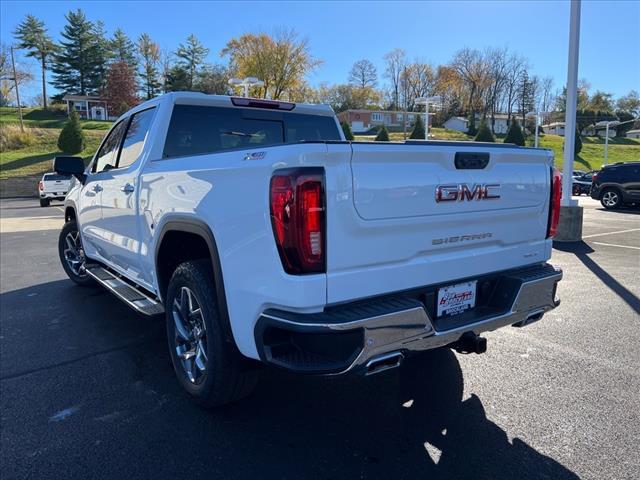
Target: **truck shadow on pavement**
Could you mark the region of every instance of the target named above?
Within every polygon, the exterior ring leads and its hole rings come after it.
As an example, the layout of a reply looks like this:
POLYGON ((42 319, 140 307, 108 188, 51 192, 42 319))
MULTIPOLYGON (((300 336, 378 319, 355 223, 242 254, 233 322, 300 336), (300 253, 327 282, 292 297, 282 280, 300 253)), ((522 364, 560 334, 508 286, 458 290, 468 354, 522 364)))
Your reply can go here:
POLYGON ((596 252, 585 241, 578 242, 554 242, 553 248, 564 252, 573 253, 580 262, 585 266, 599 279, 626 303, 638 314, 640 314, 640 299, 632 292, 619 282, 588 255, 596 252))
POLYGON ((101 289, 74 287, 65 279, 1 294, 3 310, 2 350, 12 358, 38 352, 29 368, 7 365, 3 377, 3 431, 9 440, 2 445, 17 478, 28 471, 44 479, 60 474, 68 478, 87 478, 98 474, 103 478, 207 478, 352 479, 356 478, 413 479, 467 478, 482 479, 575 479, 575 474, 518 438, 509 439, 505 431, 488 419, 481 399, 473 394, 463 400, 463 373, 455 353, 443 348, 408 359, 403 367, 366 378, 352 376, 331 378, 304 377, 264 368, 258 387, 251 397, 222 409, 207 411, 195 406, 179 388, 170 364, 162 318, 139 317, 101 289), (71 404, 70 397, 80 410, 63 422, 46 421, 48 416, 71 404), (57 327, 39 336, 26 335, 27 329, 40 328, 59 316, 57 327), (19 330, 23 345, 7 348, 19 330), (22 446, 23 438, 39 438, 39 445, 22 446), (74 352, 57 358, 55 352, 61 350, 74 352), (38 302, 25 302, 25 298, 38 298, 38 302))

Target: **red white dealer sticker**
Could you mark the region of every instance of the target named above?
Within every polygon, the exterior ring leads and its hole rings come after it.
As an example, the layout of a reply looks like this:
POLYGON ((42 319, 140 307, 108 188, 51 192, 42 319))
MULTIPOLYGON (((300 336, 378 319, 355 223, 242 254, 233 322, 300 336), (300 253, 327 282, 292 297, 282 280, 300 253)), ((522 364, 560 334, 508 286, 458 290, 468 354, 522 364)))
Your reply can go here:
POLYGON ((471 281, 441 288, 438 290, 437 309, 437 316, 448 315, 453 315, 461 313, 475 306, 476 294, 476 281, 471 281))

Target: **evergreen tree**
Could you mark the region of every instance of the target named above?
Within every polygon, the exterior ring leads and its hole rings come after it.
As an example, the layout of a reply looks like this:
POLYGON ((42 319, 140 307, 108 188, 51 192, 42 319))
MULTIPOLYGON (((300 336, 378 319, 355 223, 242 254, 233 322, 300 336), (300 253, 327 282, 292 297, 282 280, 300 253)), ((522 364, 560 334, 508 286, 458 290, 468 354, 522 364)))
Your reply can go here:
POLYGON ((139 74, 143 82, 143 88, 146 94, 147 100, 155 97, 161 86, 159 79, 160 48, 151 38, 146 32, 138 38, 138 51, 142 60, 141 69, 139 74))
POLYGON ((93 34, 96 44, 96 55, 98 83, 98 88, 102 88, 106 84, 108 65, 115 58, 111 49, 110 41, 107 38, 103 20, 99 20, 93 24, 93 34))
POLYGON ((483 117, 479 126, 477 134, 474 139, 474 141, 481 142, 495 142, 495 138, 493 134, 487 124, 486 120, 487 119, 483 117))
POLYGON ((28 14, 23 21, 17 28, 14 34, 19 43, 18 47, 27 50, 27 56, 35 58, 40 62, 41 73, 42 77, 42 88, 43 108, 47 110, 46 72, 53 55, 56 50, 56 46, 54 42, 47 32, 44 22, 32 15, 28 14))
POLYGON ((178 64, 187 71, 188 90, 192 90, 196 76, 197 69, 204 61, 209 52, 209 51, 192 33, 187 39, 186 44, 180 44, 176 52, 176 56, 178 57, 178 64))
POLYGON ((198 72, 194 87, 194 90, 208 94, 229 95, 229 86, 228 81, 230 77, 227 68, 222 65, 206 65, 198 72))
POLYGON ((503 143, 509 143, 521 146, 525 146, 525 137, 517 119, 513 118, 510 125, 503 143))
POLYGON ((416 121, 414 125, 414 127, 410 135, 410 139, 417 139, 424 140, 425 138, 425 128, 422 120, 421 115, 417 115, 416 121))
POLYGON ((471 136, 473 136, 477 134, 478 130, 476 129, 475 122, 475 114, 472 112, 468 117, 468 129, 467 134, 471 136))
POLYGON ((382 125, 376 137, 375 136, 375 141, 390 141, 389 135, 385 125, 382 125))
POLYGON ((574 155, 576 156, 581 152, 583 144, 581 138, 580 133, 576 128, 575 136, 574 151, 574 155))
POLYGON ((354 136, 352 132, 351 128, 348 122, 341 122, 341 127, 343 131, 346 140, 350 141, 354 140, 354 136))
POLYGON ((136 56, 136 48, 134 44, 124 32, 121 28, 117 28, 114 33, 112 38, 109 42, 110 57, 115 62, 124 62, 129 65, 132 69, 136 69, 138 64, 136 56))
POLYGON ((179 65, 171 67, 166 76, 165 90, 166 92, 179 91, 184 91, 191 90, 189 83, 189 73, 186 69, 179 65))
POLYGON ((104 59, 100 40, 97 36, 95 25, 87 19, 81 9, 67 13, 65 17, 68 22, 61 33, 62 39, 59 52, 56 54, 52 69, 54 75, 53 86, 66 93, 73 93, 83 95, 96 92, 101 86, 104 59))
POLYGON ((58 148, 64 153, 71 154, 76 154, 85 149, 85 137, 80 124, 78 113, 72 109, 69 119, 60 133, 57 143, 58 148))

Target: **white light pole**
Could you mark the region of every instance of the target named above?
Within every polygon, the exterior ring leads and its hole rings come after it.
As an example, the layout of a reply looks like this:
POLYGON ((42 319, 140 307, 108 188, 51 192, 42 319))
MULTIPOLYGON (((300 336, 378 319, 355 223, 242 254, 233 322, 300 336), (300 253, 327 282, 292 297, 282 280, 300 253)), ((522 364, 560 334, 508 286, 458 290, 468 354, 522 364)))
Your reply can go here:
POLYGON ((572 192, 572 177, 575 152, 576 119, 577 99, 578 62, 579 56, 580 20, 581 0, 571 0, 570 9, 570 21, 569 44, 567 88, 564 152, 563 165, 562 197, 561 204, 565 206, 577 205, 577 201, 571 200, 572 192))
POLYGON ((441 105, 441 96, 432 96, 430 97, 419 97, 415 99, 415 104, 420 105, 425 104, 425 140, 428 140, 429 128, 429 104, 437 105, 441 105))
POLYGON ((255 77, 247 77, 243 79, 233 78, 229 79, 228 84, 234 87, 243 87, 243 96, 248 98, 249 94, 249 87, 260 87, 264 86, 264 82, 255 77))
POLYGON ((535 148, 538 148, 539 142, 538 140, 539 136, 539 127, 541 112, 537 111, 535 112, 530 112, 525 115, 528 117, 535 117, 535 142, 534 144, 535 148))

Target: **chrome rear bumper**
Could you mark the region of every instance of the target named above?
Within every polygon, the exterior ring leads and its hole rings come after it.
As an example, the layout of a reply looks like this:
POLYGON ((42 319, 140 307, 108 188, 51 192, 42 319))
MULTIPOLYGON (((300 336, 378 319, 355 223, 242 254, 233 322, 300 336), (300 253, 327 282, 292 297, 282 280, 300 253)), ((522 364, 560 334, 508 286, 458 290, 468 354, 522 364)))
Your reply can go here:
POLYGON ((556 287, 562 276, 562 271, 548 264, 544 264, 496 274, 492 279, 494 290, 485 306, 447 319, 432 318, 425 297, 419 293, 386 297, 352 305, 332 307, 319 314, 301 314, 272 309, 265 311, 257 322, 255 335, 261 359, 267 363, 302 373, 336 374, 362 369, 395 352, 405 355, 412 352, 427 350, 451 344, 459 340, 462 335, 468 332, 479 334, 509 325, 524 326, 539 320, 544 313, 558 306, 559 302, 555 297, 556 287))

